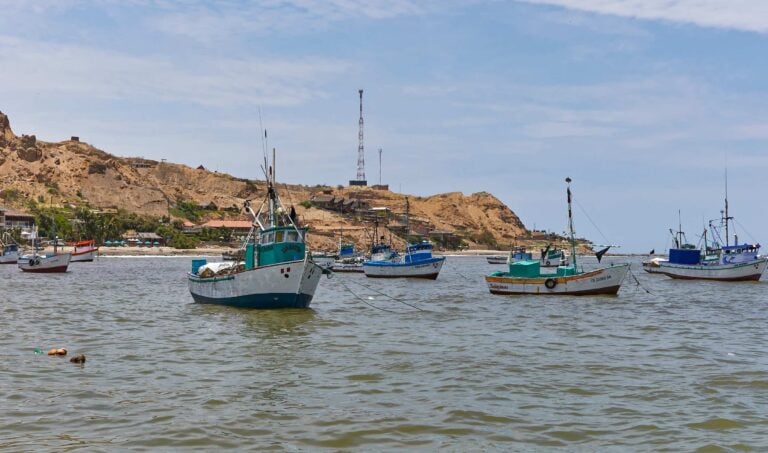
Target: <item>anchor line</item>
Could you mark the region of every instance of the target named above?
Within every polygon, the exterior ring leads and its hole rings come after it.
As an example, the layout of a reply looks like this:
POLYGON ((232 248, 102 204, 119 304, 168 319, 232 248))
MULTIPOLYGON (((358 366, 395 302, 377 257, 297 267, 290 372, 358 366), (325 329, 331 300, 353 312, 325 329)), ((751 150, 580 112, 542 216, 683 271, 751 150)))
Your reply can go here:
POLYGON ((415 309, 419 311, 426 311, 416 306, 408 303, 403 300, 393 297, 385 293, 379 291, 371 287, 358 282, 353 282, 366 289, 400 303, 415 309))
POLYGON ((642 285, 632 271, 631 267, 630 266, 629 273, 636 283, 636 287, 640 287, 642 289, 647 293, 652 295, 656 295, 650 291, 642 285))
POLYGON ((401 313, 395 311, 382 308, 374 305, 368 302, 363 298, 350 289, 345 283, 340 280, 339 279, 339 283, 351 294, 356 298, 365 304, 372 308, 386 312, 390 313, 399 314, 401 313))

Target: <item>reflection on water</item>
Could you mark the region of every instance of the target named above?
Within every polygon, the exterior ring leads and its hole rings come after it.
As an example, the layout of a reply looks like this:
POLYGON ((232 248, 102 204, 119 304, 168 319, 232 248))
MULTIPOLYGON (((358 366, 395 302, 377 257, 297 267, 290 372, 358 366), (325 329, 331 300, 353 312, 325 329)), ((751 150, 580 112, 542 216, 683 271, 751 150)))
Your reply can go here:
POLYGON ((766 283, 681 282, 642 273, 636 261, 632 268, 642 287, 629 280, 617 297, 548 298, 492 296, 481 277, 497 268, 481 258, 450 257, 437 282, 369 280, 353 273, 323 280, 310 310, 255 311, 192 303, 184 277, 189 259, 105 258, 96 263, 72 265, 72 272, 57 276, 24 275, 13 266, 0 267, 0 279, 6 288, 0 310, 0 346, 4 352, 0 390, 0 449, 14 451, 83 449, 88 451, 193 449, 368 450, 534 450, 556 446, 572 450, 764 450, 768 445, 765 435, 768 379, 766 283), (70 364, 67 359, 33 353, 60 346, 89 357, 84 367, 70 364))

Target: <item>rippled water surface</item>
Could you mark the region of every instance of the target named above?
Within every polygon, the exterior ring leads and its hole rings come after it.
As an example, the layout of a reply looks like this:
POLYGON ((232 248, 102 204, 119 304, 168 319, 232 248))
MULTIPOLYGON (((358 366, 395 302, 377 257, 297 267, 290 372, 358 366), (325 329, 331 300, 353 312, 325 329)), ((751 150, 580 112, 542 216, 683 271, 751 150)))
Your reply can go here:
POLYGON ((355 273, 322 280, 310 310, 252 311, 192 303, 185 281, 189 258, 102 258, 96 263, 74 263, 64 275, 24 275, 14 266, 0 266, 3 294, 0 310, 0 448, 7 451, 88 451, 192 449, 367 450, 529 451, 561 447, 571 450, 768 450, 768 283, 718 283, 677 281, 640 272, 636 261, 631 269, 641 286, 630 276, 617 297, 559 298, 492 296, 481 276, 499 268, 478 257, 449 257, 438 281, 371 280, 355 273), (34 348, 68 347, 67 358, 35 355, 34 348), (68 358, 78 352, 88 356, 84 366, 69 363, 68 358))

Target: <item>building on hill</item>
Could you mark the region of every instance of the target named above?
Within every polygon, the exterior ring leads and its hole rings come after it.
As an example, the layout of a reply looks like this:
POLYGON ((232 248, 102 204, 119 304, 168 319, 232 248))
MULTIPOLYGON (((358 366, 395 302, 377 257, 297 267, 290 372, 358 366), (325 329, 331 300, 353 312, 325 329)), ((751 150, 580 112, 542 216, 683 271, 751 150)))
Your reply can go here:
POLYGON ((218 229, 223 228, 229 230, 233 239, 242 240, 247 236, 252 226, 252 222, 245 220, 211 220, 201 225, 201 229, 218 229))
POLYGON ((128 246, 160 246, 165 245, 165 239, 161 236, 154 232, 137 232, 133 230, 129 230, 122 235, 128 246))
POLYGON ((0 207, 0 227, 7 230, 16 229, 20 229, 22 238, 29 238, 33 231, 35 226, 35 215, 26 214, 4 207, 0 207))
POLYGON ((322 209, 330 210, 334 209, 335 205, 335 197, 332 195, 328 195, 325 194, 321 195, 317 195, 313 196, 310 200, 313 206, 322 209))

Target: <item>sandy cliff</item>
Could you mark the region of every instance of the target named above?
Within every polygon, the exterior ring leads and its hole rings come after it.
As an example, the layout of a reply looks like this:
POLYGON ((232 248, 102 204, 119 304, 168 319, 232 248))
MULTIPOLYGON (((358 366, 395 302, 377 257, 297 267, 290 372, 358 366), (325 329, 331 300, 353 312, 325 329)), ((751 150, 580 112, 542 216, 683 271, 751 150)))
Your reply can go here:
MULTIPOLYGON (((262 200, 265 190, 264 182, 244 179, 183 165, 137 158, 119 158, 75 138, 55 143, 39 141, 34 135, 15 136, 7 116, 0 112, 0 202, 5 205, 23 209, 26 199, 45 199, 45 203, 90 206, 97 209, 120 208, 139 213, 155 215, 169 215, 169 210, 182 200, 202 204, 212 203, 221 208, 240 207, 246 199, 262 200)), ((492 195, 484 192, 469 195, 454 192, 425 197, 409 196, 411 216, 431 229, 456 234, 473 246, 484 233, 502 245, 508 245, 517 237, 524 237, 528 231, 512 210, 492 195)), ((366 188, 335 188, 279 185, 284 203, 294 205, 302 219, 316 233, 310 236, 313 248, 333 248, 338 241, 338 230, 344 231, 344 236, 362 245, 370 240, 370 224, 362 221, 361 216, 342 215, 332 210, 301 206, 300 203, 320 194, 341 199, 364 199, 372 207, 386 207, 397 214, 405 210, 405 196, 391 192, 366 188)), ((226 215, 218 212, 208 215, 220 217, 226 215)), ((233 218, 239 214, 225 214, 233 218)))

